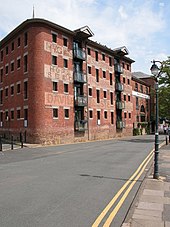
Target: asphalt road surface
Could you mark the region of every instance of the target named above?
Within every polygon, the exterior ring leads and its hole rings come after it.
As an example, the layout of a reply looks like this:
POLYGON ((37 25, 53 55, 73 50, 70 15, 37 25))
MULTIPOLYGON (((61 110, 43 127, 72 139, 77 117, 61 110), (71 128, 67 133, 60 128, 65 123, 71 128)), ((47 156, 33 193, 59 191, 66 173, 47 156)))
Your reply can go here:
MULTIPOLYGON (((150 160, 153 160, 153 154, 149 152, 154 148, 154 135, 149 136, 141 136, 125 138, 118 140, 109 140, 58 146, 52 147, 26 148, 10 151, 0 152, 0 226, 5 227, 67 227, 112 226, 119 227, 123 222, 127 212, 149 167, 150 160)), ((165 140, 164 136, 160 137, 160 143, 165 140)))

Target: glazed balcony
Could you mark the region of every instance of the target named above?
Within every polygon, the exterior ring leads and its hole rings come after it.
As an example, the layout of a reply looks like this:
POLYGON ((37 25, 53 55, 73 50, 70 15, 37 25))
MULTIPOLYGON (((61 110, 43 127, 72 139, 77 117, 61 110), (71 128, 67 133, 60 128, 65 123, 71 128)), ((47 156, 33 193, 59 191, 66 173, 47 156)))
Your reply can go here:
POLYGON ((78 106, 87 106, 87 96, 76 94, 75 99, 75 105, 78 106))
POLYGON ((116 90, 117 91, 118 91, 122 92, 123 90, 123 84, 122 84, 118 82, 117 82, 115 86, 116 90))
POLYGON ((123 73, 123 67, 118 63, 114 65, 115 72, 117 72, 121 74, 123 73))
POLYGON ((121 129, 125 128, 125 121, 117 120, 116 123, 116 127, 117 129, 121 129))
POLYGON ((75 120, 75 131, 77 131, 82 132, 87 130, 87 120, 75 120))
POLYGON ((75 47, 73 51, 74 57, 75 58, 82 59, 80 60, 85 60, 85 51, 84 51, 80 48, 79 47, 75 47))
POLYGON ((125 102, 119 101, 117 101, 116 104, 116 108, 120 110, 124 109, 125 107, 125 102))
POLYGON ((81 71, 77 71, 79 72, 75 71, 74 74, 74 81, 77 82, 82 83, 86 83, 87 82, 87 78, 86 74, 81 71))

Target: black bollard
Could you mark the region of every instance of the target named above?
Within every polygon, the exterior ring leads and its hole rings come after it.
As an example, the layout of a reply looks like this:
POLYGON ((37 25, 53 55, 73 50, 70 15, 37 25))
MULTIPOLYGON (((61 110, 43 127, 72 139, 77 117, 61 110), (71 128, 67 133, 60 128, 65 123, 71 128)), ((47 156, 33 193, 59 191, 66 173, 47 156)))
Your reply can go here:
POLYGON ((13 150, 13 136, 11 136, 11 150, 13 150))
POLYGON ((0 151, 2 151, 2 140, 0 136, 0 151))
POLYGON ((168 145, 168 137, 166 135, 166 145, 168 145))

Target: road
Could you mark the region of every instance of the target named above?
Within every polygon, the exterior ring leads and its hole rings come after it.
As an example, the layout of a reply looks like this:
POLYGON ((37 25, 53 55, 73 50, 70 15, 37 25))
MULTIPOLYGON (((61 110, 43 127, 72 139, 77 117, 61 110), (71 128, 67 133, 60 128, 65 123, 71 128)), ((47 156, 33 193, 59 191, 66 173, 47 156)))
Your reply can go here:
MULTIPOLYGON (((58 146, 52 147, 26 148, 10 151, 0 152, 0 226, 7 227, 67 227, 112 226, 119 227, 123 221, 130 206, 147 171, 148 165, 142 161, 147 157, 149 163, 149 156, 148 155, 154 146, 154 135, 150 136, 140 136, 128 138, 92 142, 58 146), (136 171, 142 162, 141 172, 140 176, 136 171), (136 174, 133 178, 129 179, 135 172, 136 174)), ((160 142, 164 140, 164 136, 160 137, 160 142)))

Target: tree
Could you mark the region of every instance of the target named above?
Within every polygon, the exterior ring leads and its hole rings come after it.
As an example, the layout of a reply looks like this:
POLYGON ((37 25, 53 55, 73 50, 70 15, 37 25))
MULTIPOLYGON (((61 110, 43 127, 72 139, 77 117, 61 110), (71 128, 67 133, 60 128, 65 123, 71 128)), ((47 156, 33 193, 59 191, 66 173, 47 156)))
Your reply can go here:
POLYGON ((163 86, 159 88, 159 113, 160 117, 164 117, 163 118, 165 117, 170 120, 170 85, 169 87, 165 87, 163 86))
POLYGON ((167 60, 162 62, 161 73, 162 71, 161 75, 162 75, 159 80, 159 84, 162 85, 169 87, 170 87, 170 58, 169 56, 167 60))
POLYGON ((169 56, 167 60, 162 62, 161 72, 161 77, 159 79, 159 86, 160 84, 159 93, 159 111, 160 117, 165 117, 169 119, 170 121, 170 58, 169 56))

